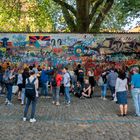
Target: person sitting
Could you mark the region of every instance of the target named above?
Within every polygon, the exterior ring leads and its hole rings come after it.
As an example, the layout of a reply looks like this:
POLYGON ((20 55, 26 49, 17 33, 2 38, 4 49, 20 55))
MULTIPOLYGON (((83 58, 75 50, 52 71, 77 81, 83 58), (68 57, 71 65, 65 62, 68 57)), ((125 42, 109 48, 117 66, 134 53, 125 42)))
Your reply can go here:
POLYGON ((92 93, 91 86, 89 83, 89 80, 85 79, 84 86, 82 94, 82 97, 91 98, 92 97, 92 93))
POLYGON ((82 87, 79 81, 77 81, 76 85, 74 87, 74 91, 73 91, 75 96, 80 98, 82 95, 82 87))

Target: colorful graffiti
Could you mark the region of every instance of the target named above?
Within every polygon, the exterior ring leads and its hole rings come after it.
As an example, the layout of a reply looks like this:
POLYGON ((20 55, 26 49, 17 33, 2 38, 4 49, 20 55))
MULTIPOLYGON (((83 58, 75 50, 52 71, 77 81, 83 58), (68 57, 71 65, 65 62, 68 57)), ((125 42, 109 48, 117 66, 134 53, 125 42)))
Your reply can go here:
MULTIPOLYGON (((1 61, 8 59, 15 63, 45 63, 52 66, 72 64, 77 63, 81 63, 87 67, 93 66, 97 63, 105 61, 106 62, 114 62, 135 60, 139 61, 140 51, 140 34, 48 34, 44 33, 44 34, 37 33, 33 34, 29 33, 28 34, 24 33, 0 33, 0 55, 1 61)), ((136 64, 137 62, 132 61, 136 64)))

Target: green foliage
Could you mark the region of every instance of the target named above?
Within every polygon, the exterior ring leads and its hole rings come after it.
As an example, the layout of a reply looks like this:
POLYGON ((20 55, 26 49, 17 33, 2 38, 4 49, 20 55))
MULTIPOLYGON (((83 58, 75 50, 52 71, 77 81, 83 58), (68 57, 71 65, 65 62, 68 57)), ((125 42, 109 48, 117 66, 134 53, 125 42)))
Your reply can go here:
POLYGON ((140 0, 0 0, 0 31, 7 32, 7 31, 12 32, 69 32, 88 32, 109 31, 123 31, 123 27, 127 24, 128 25, 136 18, 140 17, 140 0))
POLYGON ((40 7, 39 3, 36 2, 36 0, 22 0, 18 1, 14 0, 1 0, 0 3, 0 13, 2 13, 0 16, 0 31, 7 32, 20 32, 18 31, 27 32, 36 32, 41 31, 39 32, 46 31, 51 31, 53 28, 53 24, 50 16, 47 11, 46 13, 46 8, 44 8, 42 4, 40 7))

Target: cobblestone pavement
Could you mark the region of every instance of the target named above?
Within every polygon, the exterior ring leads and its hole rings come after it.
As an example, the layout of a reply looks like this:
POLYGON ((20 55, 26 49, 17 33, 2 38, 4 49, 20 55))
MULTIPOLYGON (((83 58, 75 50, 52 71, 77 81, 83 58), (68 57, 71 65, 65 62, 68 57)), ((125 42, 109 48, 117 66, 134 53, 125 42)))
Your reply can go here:
POLYGON ((64 102, 64 97, 61 97, 61 105, 59 106, 52 105, 52 99, 39 98, 37 106, 36 115, 37 122, 32 124, 28 122, 30 121, 24 122, 22 121, 23 109, 25 107, 20 105, 15 96, 13 100, 14 105, 10 106, 4 105, 5 97, 0 97, 0 140, 10 140, 8 139, 15 140, 140 140, 140 117, 134 117, 134 110, 133 103, 131 98, 128 99, 129 105, 129 115, 126 117, 117 117, 118 109, 118 105, 110 100, 103 101, 99 97, 95 97, 91 99, 85 99, 81 100, 74 97, 72 97, 72 102, 71 106, 66 106, 62 103, 64 102))

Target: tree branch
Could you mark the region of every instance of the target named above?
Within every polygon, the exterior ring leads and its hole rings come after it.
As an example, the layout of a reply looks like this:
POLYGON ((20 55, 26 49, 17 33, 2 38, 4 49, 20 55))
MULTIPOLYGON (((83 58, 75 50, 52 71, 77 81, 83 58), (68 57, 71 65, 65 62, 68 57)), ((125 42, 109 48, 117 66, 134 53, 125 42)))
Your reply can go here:
POLYGON ((63 7, 62 8, 63 15, 68 26, 72 32, 75 32, 77 28, 76 29, 76 24, 74 23, 74 19, 70 13, 67 8, 63 7))
POLYGON ((73 7, 67 3, 63 1, 59 0, 52 0, 61 6, 71 11, 74 15, 76 17, 77 12, 76 11, 74 8, 75 7, 73 7))
POLYGON ((92 27, 91 31, 97 32, 97 30, 98 32, 100 27, 102 22, 107 14, 110 10, 113 4, 114 4, 114 0, 107 0, 103 8, 99 14, 93 26, 92 27))
POLYGON ((99 0, 97 1, 96 1, 92 9, 91 13, 89 17, 90 19, 90 23, 92 20, 92 19, 94 16, 98 8, 103 2, 105 0, 99 0))

